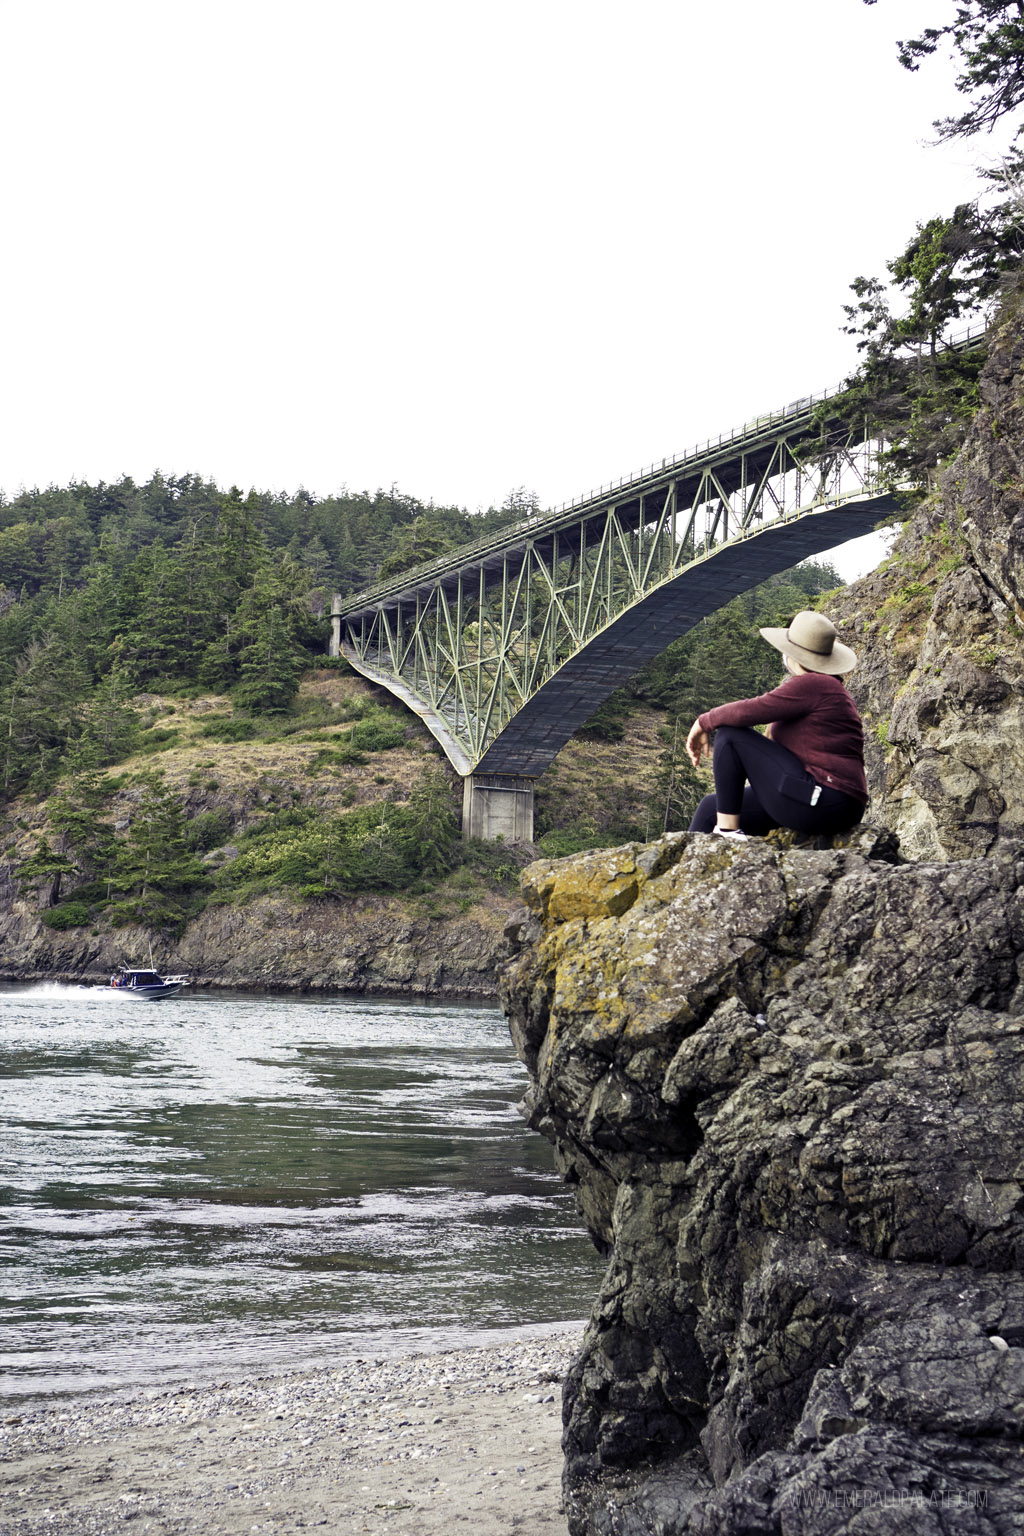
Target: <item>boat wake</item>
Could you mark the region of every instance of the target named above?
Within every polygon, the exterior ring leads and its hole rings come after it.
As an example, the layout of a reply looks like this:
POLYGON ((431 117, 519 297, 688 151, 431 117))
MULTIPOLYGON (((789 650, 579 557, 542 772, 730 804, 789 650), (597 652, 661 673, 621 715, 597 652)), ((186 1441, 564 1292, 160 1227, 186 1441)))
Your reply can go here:
POLYGON ((48 998, 59 999, 106 996, 112 994, 109 984, 97 983, 93 984, 79 983, 46 982, 30 985, 27 989, 34 998, 44 999, 48 998))

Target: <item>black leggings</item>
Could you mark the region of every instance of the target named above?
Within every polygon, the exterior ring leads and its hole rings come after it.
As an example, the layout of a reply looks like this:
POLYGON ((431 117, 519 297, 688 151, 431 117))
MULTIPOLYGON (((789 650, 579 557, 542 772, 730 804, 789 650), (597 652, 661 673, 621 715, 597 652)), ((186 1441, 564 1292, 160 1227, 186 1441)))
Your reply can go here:
POLYGON ((860 801, 840 791, 823 787, 815 805, 808 803, 816 782, 794 753, 749 727, 719 727, 715 733, 713 764, 716 793, 702 798, 688 830, 700 832, 713 832, 718 812, 740 815, 740 830, 757 837, 776 827, 786 827, 804 834, 826 836, 847 830, 861 821, 865 807, 860 801))

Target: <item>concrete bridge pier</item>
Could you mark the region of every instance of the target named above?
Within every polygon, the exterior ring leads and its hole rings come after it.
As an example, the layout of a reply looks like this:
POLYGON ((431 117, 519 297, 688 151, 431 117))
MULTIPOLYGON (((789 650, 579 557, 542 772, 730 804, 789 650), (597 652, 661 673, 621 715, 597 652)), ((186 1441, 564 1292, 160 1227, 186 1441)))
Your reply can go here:
POLYGON ((514 774, 478 773, 464 776, 464 787, 462 829, 464 837, 511 842, 533 842, 534 779, 514 774))

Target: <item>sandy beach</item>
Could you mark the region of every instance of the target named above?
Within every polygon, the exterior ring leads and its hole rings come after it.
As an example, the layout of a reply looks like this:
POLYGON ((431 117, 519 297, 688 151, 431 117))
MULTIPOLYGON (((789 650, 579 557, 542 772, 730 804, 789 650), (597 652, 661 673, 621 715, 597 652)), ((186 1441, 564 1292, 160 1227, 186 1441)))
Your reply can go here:
POLYGON ((476 1536, 561 1536, 565 1529, 560 1490, 561 1381, 581 1339, 581 1326, 534 1336, 525 1331, 496 1346, 385 1360, 352 1360, 312 1372, 114 1398, 72 1400, 32 1413, 8 1409, 0 1426, 0 1531, 5 1536, 99 1536, 184 1533, 288 1533, 321 1527, 340 1536, 387 1533, 427 1536, 462 1529, 476 1536))

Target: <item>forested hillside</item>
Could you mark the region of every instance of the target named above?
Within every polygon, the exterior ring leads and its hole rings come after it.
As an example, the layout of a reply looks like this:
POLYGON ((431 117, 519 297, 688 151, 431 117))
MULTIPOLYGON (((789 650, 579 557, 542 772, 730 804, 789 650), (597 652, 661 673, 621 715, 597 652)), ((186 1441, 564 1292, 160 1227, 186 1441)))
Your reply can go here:
MULTIPOLYGON (((325 657, 330 593, 353 590, 533 510, 533 499, 517 492, 500 508, 478 516, 392 494, 276 497, 155 475, 149 482, 36 490, 0 502, 0 747, 4 812, 0 830, 0 872, 8 905, 51 933, 82 939, 125 929, 180 936, 205 910, 279 898, 299 907, 374 896, 419 903, 419 910, 442 919, 509 896, 528 852, 462 843, 458 828, 459 785, 432 738, 403 705, 325 657)), ((669 649, 604 705, 538 784, 536 834, 549 854, 652 835, 686 824, 702 787, 684 758, 685 731, 696 712, 728 697, 759 691, 777 681, 776 656, 757 638, 758 625, 781 622, 839 580, 831 567, 807 564, 735 600, 669 649)))
POLYGON ((155 476, 140 487, 132 481, 31 491, 0 500, 0 777, 5 796, 25 787, 44 792, 67 767, 99 767, 119 761, 135 744, 137 720, 127 701, 140 690, 158 691, 192 686, 230 692, 237 707, 259 713, 284 709, 295 695, 300 674, 325 648, 327 630, 323 616, 332 592, 346 593, 521 515, 532 503, 515 493, 503 509, 474 516, 458 509, 428 506, 395 492, 316 499, 302 490, 290 497, 221 489, 197 476, 155 476))

